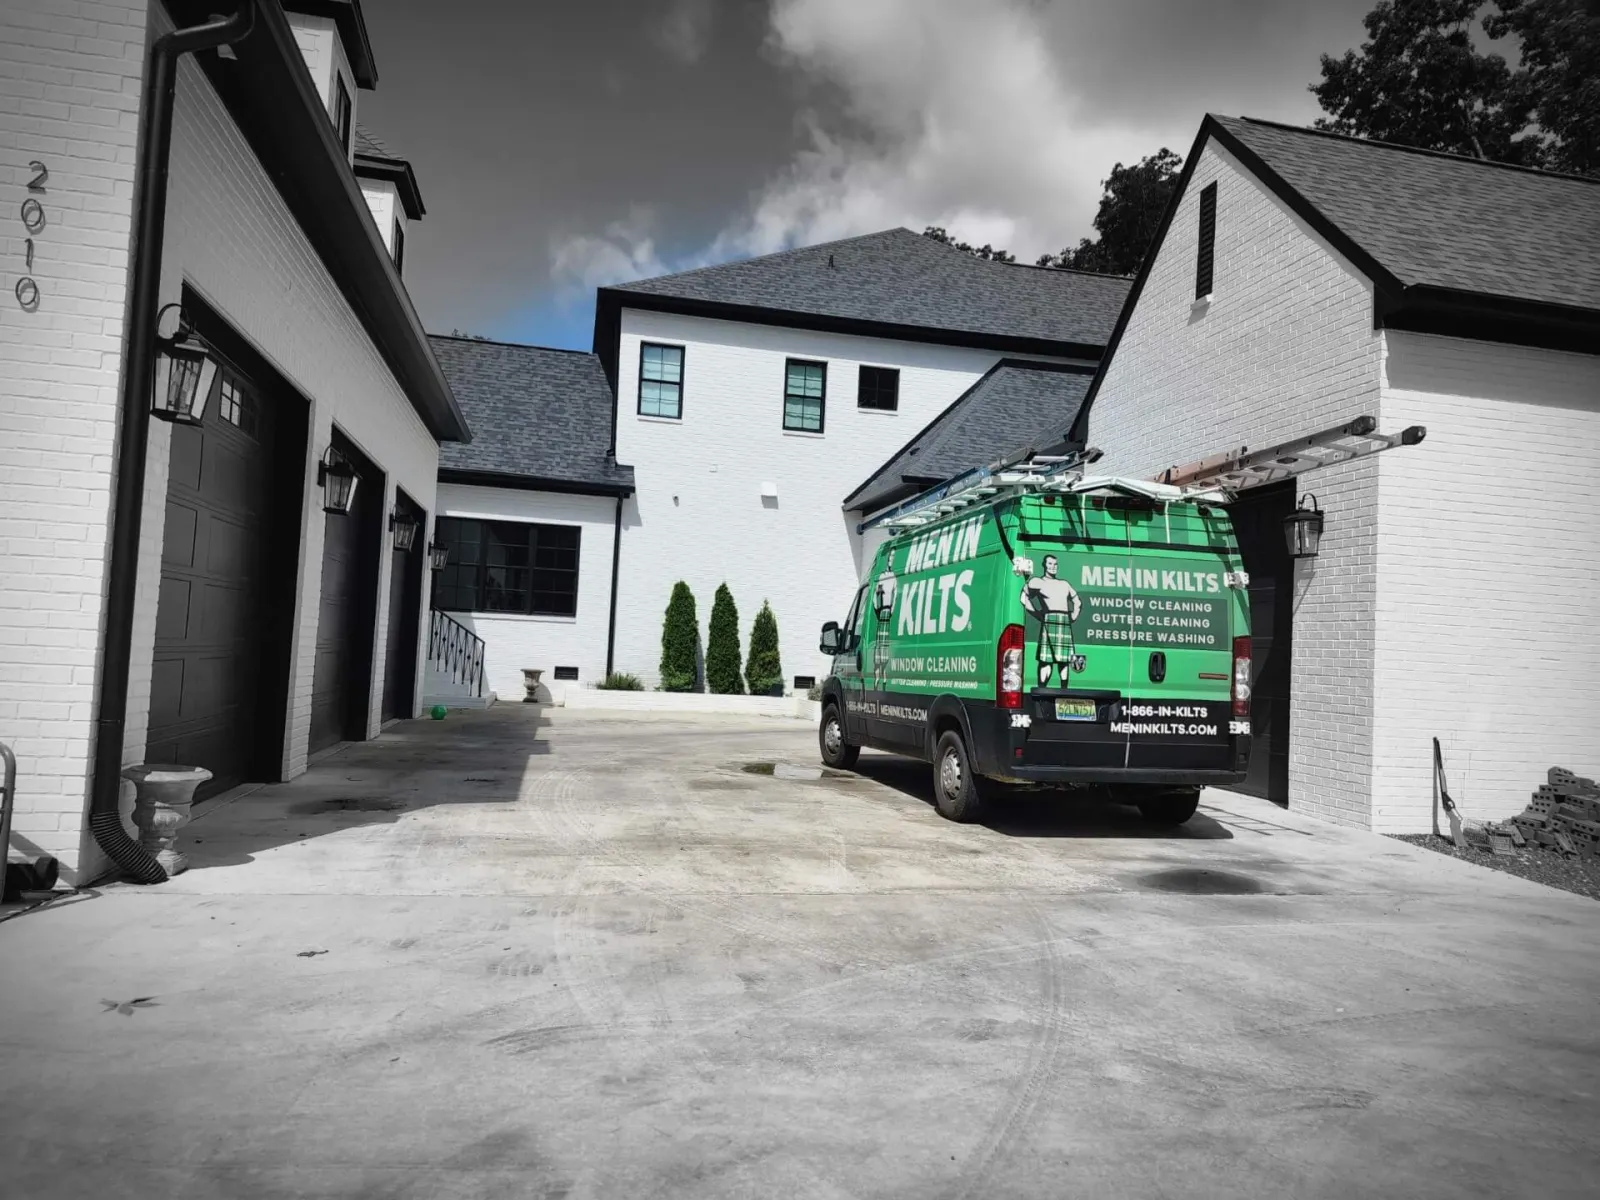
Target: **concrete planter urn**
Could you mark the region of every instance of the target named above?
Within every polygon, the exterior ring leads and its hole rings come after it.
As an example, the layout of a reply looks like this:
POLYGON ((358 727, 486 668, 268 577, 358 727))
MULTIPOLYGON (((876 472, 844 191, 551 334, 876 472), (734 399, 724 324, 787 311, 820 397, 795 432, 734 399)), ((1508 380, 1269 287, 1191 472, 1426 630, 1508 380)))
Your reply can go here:
POLYGON ((127 769, 121 774, 135 785, 135 804, 132 818, 139 831, 139 843, 154 856, 170 877, 187 870, 187 858, 173 848, 178 832, 190 822, 194 793, 200 784, 212 778, 212 773, 204 768, 161 764, 141 764, 127 769))
POLYGON ((525 668, 522 672, 524 680, 525 694, 524 703, 536 703, 539 699, 539 692, 542 669, 531 669, 525 668))

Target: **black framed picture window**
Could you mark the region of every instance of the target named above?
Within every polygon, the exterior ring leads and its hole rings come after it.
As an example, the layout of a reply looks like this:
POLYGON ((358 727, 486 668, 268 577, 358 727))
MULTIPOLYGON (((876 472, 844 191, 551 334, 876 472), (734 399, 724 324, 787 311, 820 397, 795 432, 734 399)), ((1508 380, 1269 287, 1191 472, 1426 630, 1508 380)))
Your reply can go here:
POLYGON ((900 370, 893 368, 862 366, 860 370, 858 393, 858 408, 883 411, 897 411, 900 370))
POLYGON ((576 615, 580 534, 580 527, 464 518, 438 518, 435 537, 450 549, 449 565, 434 575, 433 607, 442 611, 539 615, 571 617, 576 615))
POLYGON ((638 395, 638 414, 647 416, 681 419, 684 358, 684 347, 650 343, 642 343, 638 395))
POLYGON ((353 119, 353 107, 351 97, 342 75, 336 73, 335 78, 334 122, 341 146, 348 153, 350 149, 353 119))
POLYGON ((824 428, 826 377, 826 363, 789 359, 786 363, 783 426, 785 431, 822 432, 824 428))

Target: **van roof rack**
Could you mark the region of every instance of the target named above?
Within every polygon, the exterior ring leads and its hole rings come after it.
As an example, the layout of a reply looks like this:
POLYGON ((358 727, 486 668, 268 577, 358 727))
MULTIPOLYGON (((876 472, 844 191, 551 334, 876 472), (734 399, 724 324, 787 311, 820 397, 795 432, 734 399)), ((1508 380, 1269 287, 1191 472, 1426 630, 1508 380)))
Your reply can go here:
POLYGON ((1102 458, 1102 452, 1094 447, 1062 454, 1036 454, 1031 449, 953 477, 856 526, 858 534, 880 526, 894 533, 932 524, 964 509, 1008 495, 1032 493, 1082 493, 1112 491, 1140 495, 1156 500, 1226 503, 1238 492, 1280 481, 1319 468, 1356 459, 1398 446, 1419 444, 1427 434, 1423 426, 1411 426, 1395 435, 1380 434, 1374 417, 1366 415, 1340 425, 1256 451, 1242 447, 1167 469, 1154 479, 1085 475, 1085 468, 1102 458))

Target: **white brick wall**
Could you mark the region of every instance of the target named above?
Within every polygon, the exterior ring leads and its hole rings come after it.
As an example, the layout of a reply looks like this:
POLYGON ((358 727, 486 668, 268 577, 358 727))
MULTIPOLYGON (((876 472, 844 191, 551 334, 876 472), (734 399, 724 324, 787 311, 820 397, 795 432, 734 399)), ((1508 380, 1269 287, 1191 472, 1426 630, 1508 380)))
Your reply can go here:
MULTIPOLYGON (((1103 468, 1141 476, 1219 450, 1278 441, 1378 409, 1381 338, 1372 328, 1371 284, 1215 144, 1206 146, 1099 392, 1090 419, 1089 440, 1106 452, 1103 468), (1219 183, 1212 304, 1204 311, 1193 308, 1200 191, 1213 180, 1219 183)), ((1290 804, 1297 809, 1347 824, 1369 823, 1373 720, 1370 712, 1376 592, 1376 463, 1320 471, 1312 485, 1328 517, 1321 555, 1300 567, 1295 589, 1290 804)))
POLYGON ((0 738, 15 748, 19 770, 14 839, 19 850, 54 855, 69 867, 77 865, 91 751, 125 301, 139 103, 145 42, 146 0, 108 0, 100 5, 56 0, 10 0, 0 8, 0 738), (25 268, 25 241, 18 208, 28 196, 29 160, 42 160, 50 173, 40 200, 48 223, 34 238, 34 278, 41 294, 36 312, 24 312, 13 291, 25 268))
POLYGON ((1562 765, 1592 777, 1600 774, 1600 568, 1600 358, 1392 331, 1387 333, 1382 415, 1386 429, 1424 423, 1429 433, 1420 448, 1383 455, 1379 461, 1377 707, 1373 797, 1375 829, 1414 833, 1431 827, 1431 737, 1441 739, 1451 793, 1474 819, 1498 819, 1520 812, 1550 766, 1562 765))
POLYGON ((395 185, 391 181, 360 179, 361 190, 376 227, 392 257, 394 248, 393 237, 396 223, 404 224, 405 219, 398 204, 395 185))
POLYGON ((605 676, 616 502, 613 497, 560 494, 440 483, 438 490, 439 516, 575 525, 580 528, 578 610, 574 618, 497 614, 450 614, 486 641, 486 685, 503 699, 518 700, 524 696, 523 668, 542 668, 553 701, 561 703, 568 687, 591 685, 605 676), (581 680, 575 685, 554 680, 554 666, 578 666, 581 680))
POLYGON ((704 637, 716 588, 726 580, 739 610, 742 652, 747 651, 749 626, 765 598, 778 620, 785 681, 798 674, 825 676, 827 663, 815 650, 821 623, 844 617, 863 568, 853 528, 859 517, 842 513, 842 500, 1002 356, 993 352, 746 324, 627 309, 623 311, 619 370, 618 461, 635 466, 638 494, 625 505, 615 667, 657 684, 663 614, 674 582, 684 578, 692 588, 704 637), (683 420, 665 421, 636 415, 641 340, 686 345, 683 420), (786 433, 781 427, 786 356, 828 362, 824 434, 786 433), (898 367, 901 372, 898 413, 857 409, 858 368, 862 363, 898 367), (777 484, 776 504, 762 501, 761 486, 777 484))
POLYGON ((322 102, 331 119, 333 115, 334 78, 342 78, 351 102, 352 128, 358 113, 358 93, 336 24, 332 18, 290 11, 285 14, 322 102))
MULTIPOLYGON (((0 14, 0 84, 23 103, 0 105, 0 179, 10 212, 23 199, 27 159, 44 159, 52 173, 43 200, 51 223, 37 238, 35 270, 43 299, 35 314, 0 301, 0 437, 8 447, 0 466, 0 533, 6 564, 0 600, 0 734, 19 754, 18 841, 59 857, 69 880, 89 879, 104 865, 83 825, 89 771, 130 229, 136 128, 146 30, 144 0, 92 5, 55 0, 25 0, 0 14)), ((311 442, 305 457, 304 522, 286 773, 305 767, 324 521, 313 469, 335 423, 387 473, 386 511, 396 482, 429 511, 434 507, 438 449, 196 64, 187 59, 180 65, 160 301, 178 301, 184 282, 195 288, 311 401, 311 442)), ((158 421, 151 429, 125 760, 142 758, 146 733, 170 431, 158 421)), ((7 265, 6 300, 23 250, 12 230, 0 229, 7 265)), ((374 655, 381 676, 387 605, 379 602, 374 655)), ((382 680, 374 679, 368 731, 376 731, 382 680)), ((156 33, 170 27, 163 8, 150 12, 156 33)), ((389 555, 384 555, 379 599, 387 596, 389 555)))

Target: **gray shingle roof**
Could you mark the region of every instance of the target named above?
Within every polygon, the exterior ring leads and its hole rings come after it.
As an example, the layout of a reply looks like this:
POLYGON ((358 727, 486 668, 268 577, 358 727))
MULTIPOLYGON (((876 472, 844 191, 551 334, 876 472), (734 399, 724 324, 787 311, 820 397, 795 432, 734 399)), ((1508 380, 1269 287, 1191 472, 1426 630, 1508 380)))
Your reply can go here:
POLYGON ((387 144, 359 122, 355 124, 353 135, 354 153, 372 157, 392 159, 399 161, 404 161, 402 157, 390 149, 387 144))
POLYGON ((1600 310, 1600 181, 1504 166, 1458 156, 1421 151, 1249 119, 1212 116, 1214 121, 1256 154, 1292 188, 1404 285, 1425 285, 1517 299, 1600 310))
POLYGON ((621 285, 611 291, 650 295, 852 320, 1003 337, 1039 339, 1104 347, 1131 283, 1130 279, 980 260, 901 227, 876 233, 621 285))
POLYGON ((1076 417, 1093 373, 1056 364, 1009 359, 1001 360, 844 500, 847 509, 868 513, 958 474, 1028 447, 1042 448, 1062 440, 1076 417))
POLYGON ((612 396, 599 361, 594 354, 430 334, 436 358, 474 434, 471 444, 441 446, 440 470, 472 471, 612 489, 633 486, 633 469, 607 459, 612 417, 612 396))

